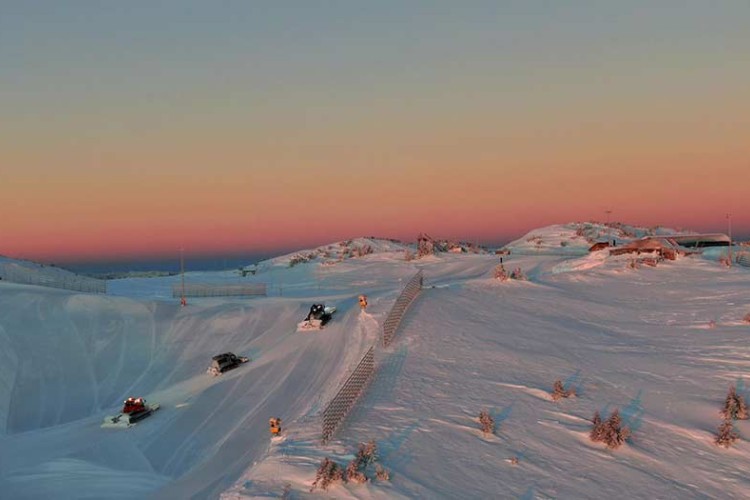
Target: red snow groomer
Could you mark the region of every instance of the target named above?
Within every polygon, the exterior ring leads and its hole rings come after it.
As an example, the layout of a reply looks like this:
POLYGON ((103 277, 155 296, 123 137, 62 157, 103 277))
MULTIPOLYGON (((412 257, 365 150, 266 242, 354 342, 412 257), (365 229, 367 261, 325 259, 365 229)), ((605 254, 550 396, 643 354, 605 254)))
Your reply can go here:
POLYGON ((106 416, 101 427, 106 428, 125 428, 133 426, 137 422, 149 416, 155 411, 159 409, 159 404, 147 404, 145 399, 141 397, 136 398, 130 397, 124 401, 122 410, 120 414, 113 416, 106 416))
POLYGON ((140 397, 138 398, 129 397, 124 401, 124 405, 122 411, 123 414, 129 414, 144 411, 146 408, 144 399, 140 397))

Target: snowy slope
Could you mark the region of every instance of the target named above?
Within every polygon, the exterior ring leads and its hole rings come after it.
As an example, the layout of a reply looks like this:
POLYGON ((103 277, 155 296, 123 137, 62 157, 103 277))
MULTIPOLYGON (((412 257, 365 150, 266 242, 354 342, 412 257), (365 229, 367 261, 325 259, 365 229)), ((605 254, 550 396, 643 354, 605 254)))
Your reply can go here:
MULTIPOLYGON (((222 496, 228 500, 281 492, 286 484, 299 494, 308 490, 321 457, 330 456, 344 466, 359 442, 375 439, 381 451, 381 463, 394 474, 390 483, 336 486, 326 494, 340 498, 601 498, 604 494, 620 498, 739 498, 747 496, 750 443, 743 441, 728 451, 713 444, 713 434, 720 422, 718 411, 730 384, 735 383, 746 392, 744 377, 750 367, 750 350, 745 341, 750 329, 740 318, 750 310, 750 271, 722 268, 710 261, 689 258, 634 271, 617 259, 577 272, 553 272, 565 260, 553 257, 510 257, 509 264, 523 267, 535 281, 501 283, 484 277, 446 281, 425 290, 412 309, 392 350, 381 355, 380 371, 371 389, 336 442, 325 448, 316 443, 311 429, 290 430, 289 438, 222 496), (623 449, 612 451, 587 439, 594 410, 604 413, 618 407, 634 435, 623 449), (576 387, 580 397, 555 403, 548 395, 556 378, 576 387), (477 414, 488 408, 498 425, 495 435, 485 437, 478 429, 477 414)), ((461 263, 470 266, 483 259, 488 272, 496 261, 482 256, 461 263)), ((743 436, 750 438, 750 423, 736 424, 743 436)), ((444 265, 459 265, 453 260, 425 268, 426 275, 444 265)))
POLYGON ((615 241, 619 245, 648 235, 679 234, 688 234, 681 231, 660 227, 654 227, 648 228, 628 225, 616 222, 611 223, 585 222, 546 226, 542 228, 535 229, 518 239, 508 244, 504 248, 515 254, 526 255, 584 255, 594 243, 601 241, 615 241))
MULTIPOLYGON (((631 270, 624 261, 593 254, 582 257, 504 255, 506 268, 521 267, 532 280, 500 282, 490 278, 499 256, 448 253, 408 262, 400 251, 373 254, 328 265, 280 266, 246 279, 269 282, 270 297, 247 299, 192 299, 184 310, 165 294, 175 277, 115 280, 109 285, 115 296, 95 296, 0 282, 0 491, 9 498, 131 498, 136 495, 160 498, 252 498, 281 495, 287 488, 296 499, 309 496, 371 498, 599 498, 603 497, 664 498, 745 497, 750 446, 744 439, 729 451, 711 443, 728 384, 739 383, 750 367, 749 326, 741 318, 750 311, 750 268, 727 268, 698 256, 631 270), (419 268, 425 273, 425 290, 410 309, 391 349, 377 351, 378 372, 371 388, 332 443, 320 445, 320 411, 377 336, 386 313, 405 282, 419 268), (308 493, 321 457, 330 456, 344 464, 360 441, 377 440, 381 463, 393 473, 389 483, 336 486, 327 492, 308 493), (613 452, 587 439, 592 414, 618 407, 634 434, 626 446, 613 452), (141 395, 163 406, 154 416, 126 431, 99 429, 99 424, 127 395, 141 395), (323 332, 295 333, 295 326, 314 300, 337 305, 340 311, 323 332), (249 364, 215 379, 204 374, 211 355, 228 350, 253 358, 249 364), (579 397, 555 403, 546 395, 556 378, 577 386, 579 397), (499 425, 493 437, 480 434, 475 417, 486 407, 499 425), (266 420, 273 415, 283 417, 286 438, 271 445, 266 420), (360 292, 370 296, 369 314, 361 315, 355 301, 360 292)), ((188 273, 188 280, 209 282, 240 279, 232 273, 188 273)), ((736 424, 743 437, 750 438, 750 423, 736 424)))
POLYGON ((301 250, 260 262, 256 267, 259 272, 263 272, 275 267, 292 267, 300 263, 324 263, 330 265, 345 260, 373 254, 391 254, 398 253, 403 254, 405 250, 413 248, 413 246, 396 240, 370 237, 360 237, 354 239, 341 241, 305 250, 301 250))
MULTIPOLYGON (((215 497, 249 465, 262 456, 268 445, 267 418, 277 413, 290 423, 314 414, 376 338, 378 325, 361 321, 349 278, 347 290, 337 290, 336 279, 328 280, 331 289, 321 295, 317 286, 295 288, 296 296, 246 300, 195 299, 183 310, 173 300, 157 301, 120 297, 83 295, 65 291, 0 282, 0 344, 3 360, 0 370, 0 489, 11 498, 60 497, 60 487, 65 485, 68 498, 120 498, 150 492, 161 498, 215 497), (104 416, 115 412, 127 395, 141 395, 163 407, 154 416, 124 433, 98 428, 104 416), (336 319, 322 332, 296 333, 296 323, 304 317, 313 298, 337 305, 336 319), (252 362, 217 379, 204 374, 212 355, 229 350, 253 358, 252 362)), ((401 279, 399 266, 392 266, 395 272, 360 282, 372 295, 372 311, 382 313, 395 296, 401 279)), ((134 279, 130 288, 127 280, 118 280, 122 294, 151 296, 143 279, 134 279)), ((216 279, 210 272, 191 279, 216 279)), ((411 276, 413 268, 404 265, 403 276, 411 276)), ((313 284, 317 281, 307 277, 299 282, 313 284)), ((157 289, 163 286, 161 278, 153 281, 157 289)))

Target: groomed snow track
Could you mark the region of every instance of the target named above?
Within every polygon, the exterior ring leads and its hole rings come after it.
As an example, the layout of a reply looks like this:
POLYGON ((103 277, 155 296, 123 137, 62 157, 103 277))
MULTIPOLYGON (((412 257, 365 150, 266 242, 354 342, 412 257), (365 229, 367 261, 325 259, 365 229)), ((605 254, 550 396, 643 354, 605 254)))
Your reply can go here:
POLYGON ((269 448, 268 416, 281 416, 287 424, 314 411, 343 378, 350 363, 362 356, 367 345, 359 336, 357 298, 339 298, 337 317, 320 332, 297 334, 295 325, 305 313, 310 299, 263 299, 250 301, 206 301, 183 308, 169 302, 146 302, 120 297, 85 295, 38 287, 0 283, 0 490, 3 498, 132 498, 138 495, 160 498, 215 498, 269 448), (161 402, 161 410, 128 430, 99 429, 103 417, 116 411, 128 394, 161 402), (218 378, 204 374, 213 354, 229 351, 252 357, 252 361, 218 378))

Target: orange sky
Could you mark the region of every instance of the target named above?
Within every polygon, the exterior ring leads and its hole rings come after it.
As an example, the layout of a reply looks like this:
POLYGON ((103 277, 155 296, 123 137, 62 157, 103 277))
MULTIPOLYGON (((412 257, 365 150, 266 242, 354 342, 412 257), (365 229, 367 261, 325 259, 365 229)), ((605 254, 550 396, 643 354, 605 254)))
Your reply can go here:
POLYGON ((271 6, 251 17, 248 12, 155 12, 130 24, 101 10, 89 13, 99 24, 68 10, 55 17, 18 6, 0 22, 0 64, 8 78, 0 80, 0 254, 57 261, 172 255, 181 247, 203 254, 272 251, 364 235, 413 239, 419 232, 489 242, 506 241, 544 224, 605 218, 604 210, 612 209, 612 219, 637 224, 726 231, 726 213, 731 212, 735 233, 750 238, 750 67, 746 63, 750 42, 744 22, 750 9, 739 4, 729 13, 692 5, 683 12, 655 9, 645 17, 604 6, 597 12, 574 2, 567 12, 546 12, 515 2, 469 12, 445 6, 405 18, 383 7, 364 14, 346 9, 333 18, 322 13, 274 11, 271 6), (217 24, 189 23, 210 16, 217 24), (583 11, 594 24, 577 20, 583 11), (255 31, 241 21, 258 24, 255 31))

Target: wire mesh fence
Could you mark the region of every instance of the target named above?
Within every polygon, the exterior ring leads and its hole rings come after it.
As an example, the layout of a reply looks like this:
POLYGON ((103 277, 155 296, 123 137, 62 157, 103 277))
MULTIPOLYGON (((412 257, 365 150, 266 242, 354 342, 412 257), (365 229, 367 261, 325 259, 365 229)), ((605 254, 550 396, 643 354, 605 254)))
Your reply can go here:
MULTIPOLYGON (((217 297, 240 296, 267 296, 267 283, 235 284, 218 283, 213 284, 209 283, 192 283, 184 285, 184 295, 187 297, 217 297)), ((175 284, 172 288, 172 295, 176 298, 182 296, 183 288, 182 284, 175 284)))
POLYGON ((397 299, 385 320, 383 326, 383 347, 389 347, 408 307, 421 291, 423 283, 423 277, 421 269, 409 281, 400 295, 397 299))
POLYGON ((357 400, 364 391, 371 380, 375 369, 374 354, 375 346, 372 346, 363 357, 360 362, 339 391, 330 402, 323 412, 322 433, 322 439, 323 443, 328 442, 353 408, 357 400))
POLYGON ((58 268, 29 267, 13 263, 0 264, 0 279, 10 282, 21 284, 41 286, 90 293, 96 293, 107 294, 107 281, 98 279, 81 276, 58 268))
MULTIPOLYGON (((326 407, 322 415, 322 442, 326 443, 330 440, 354 407, 358 399, 364 392, 373 377, 375 370, 375 344, 367 352, 339 391, 326 407)), ((385 320, 383 330, 383 346, 390 344, 408 307, 420 292, 423 284, 423 276, 420 269, 407 283, 385 320)))

